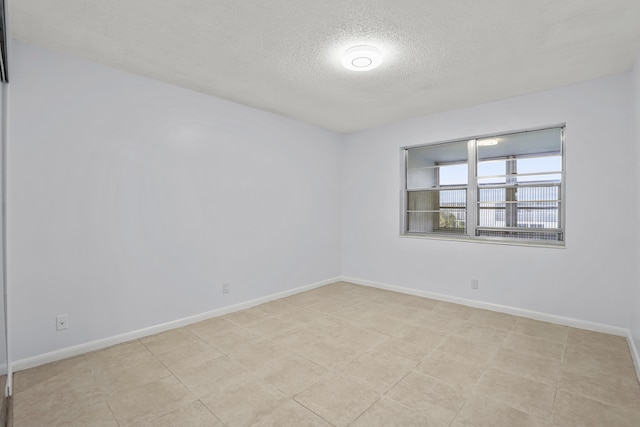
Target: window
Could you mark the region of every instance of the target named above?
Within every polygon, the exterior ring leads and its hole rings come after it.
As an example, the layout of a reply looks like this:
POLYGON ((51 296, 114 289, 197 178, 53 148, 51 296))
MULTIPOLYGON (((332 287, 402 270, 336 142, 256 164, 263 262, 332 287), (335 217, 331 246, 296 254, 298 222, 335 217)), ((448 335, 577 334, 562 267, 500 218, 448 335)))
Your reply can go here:
POLYGON ((555 245, 562 245, 564 241, 564 209, 563 128, 559 127, 415 147, 403 148, 404 160, 403 234, 485 240, 511 241, 555 245))

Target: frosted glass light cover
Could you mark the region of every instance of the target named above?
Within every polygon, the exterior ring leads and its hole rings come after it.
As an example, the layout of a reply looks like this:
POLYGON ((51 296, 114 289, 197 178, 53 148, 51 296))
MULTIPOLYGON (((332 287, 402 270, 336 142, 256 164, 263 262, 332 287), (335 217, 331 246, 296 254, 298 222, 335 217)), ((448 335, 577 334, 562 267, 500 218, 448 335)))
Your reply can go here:
POLYGON ((367 71, 378 67, 382 61, 382 56, 380 51, 376 48, 372 46, 361 45, 352 47, 346 50, 342 60, 342 65, 346 68, 353 71, 367 71))

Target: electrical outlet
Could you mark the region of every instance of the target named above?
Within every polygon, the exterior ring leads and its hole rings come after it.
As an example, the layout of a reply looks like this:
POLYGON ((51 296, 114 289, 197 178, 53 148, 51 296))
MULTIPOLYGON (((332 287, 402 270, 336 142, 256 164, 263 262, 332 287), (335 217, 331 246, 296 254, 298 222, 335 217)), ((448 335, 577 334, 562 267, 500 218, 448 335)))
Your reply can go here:
POLYGON ((222 286, 222 292, 223 294, 227 294, 230 293, 230 284, 228 283, 224 283, 222 286))
POLYGON ((60 315, 56 316, 56 329, 57 331, 64 330, 68 329, 68 315, 66 314, 62 314, 64 315, 60 315))
POLYGON ((478 289, 479 284, 479 280, 477 279, 472 279, 471 282, 471 289, 478 289))

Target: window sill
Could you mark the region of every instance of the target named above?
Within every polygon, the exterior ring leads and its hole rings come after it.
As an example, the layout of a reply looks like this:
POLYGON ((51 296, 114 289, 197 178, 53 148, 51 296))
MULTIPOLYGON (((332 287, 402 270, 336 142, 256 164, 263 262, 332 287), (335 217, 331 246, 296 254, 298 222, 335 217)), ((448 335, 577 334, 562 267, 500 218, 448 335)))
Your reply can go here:
POLYGON ((455 235, 439 235, 429 234, 409 233, 407 234, 400 234, 400 238, 408 238, 432 240, 436 240, 453 241, 484 244, 489 244, 513 246, 538 247, 543 248, 562 249, 566 248, 565 242, 551 242, 529 241, 516 241, 500 239, 495 239, 484 237, 474 237, 455 235))

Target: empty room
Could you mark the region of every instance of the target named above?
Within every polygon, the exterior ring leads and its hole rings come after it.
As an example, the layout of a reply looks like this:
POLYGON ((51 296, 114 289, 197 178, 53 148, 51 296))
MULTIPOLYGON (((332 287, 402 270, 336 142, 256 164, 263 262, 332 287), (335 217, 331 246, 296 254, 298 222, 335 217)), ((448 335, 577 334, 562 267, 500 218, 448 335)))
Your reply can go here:
POLYGON ((2 157, 0 371, 4 393, 0 425, 30 426, 640 426, 640 225, 640 11, 638 0, 459 0, 340 1, 136 0, 3 0, 0 37, 2 157))

